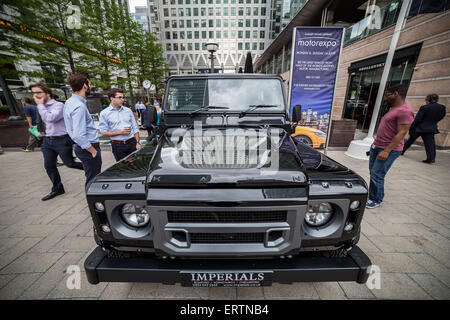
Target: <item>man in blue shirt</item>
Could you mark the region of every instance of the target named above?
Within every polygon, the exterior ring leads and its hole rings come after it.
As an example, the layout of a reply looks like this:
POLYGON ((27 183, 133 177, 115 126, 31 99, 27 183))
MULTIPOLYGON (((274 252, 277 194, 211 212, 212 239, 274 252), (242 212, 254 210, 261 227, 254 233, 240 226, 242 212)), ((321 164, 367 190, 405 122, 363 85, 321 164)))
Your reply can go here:
POLYGON ((90 93, 90 85, 89 76, 87 73, 75 71, 68 74, 67 80, 73 91, 73 95, 66 101, 64 109, 64 121, 69 135, 76 144, 74 149, 77 156, 81 161, 85 172, 86 180, 85 186, 98 174, 101 172, 102 159, 97 130, 87 108, 86 102, 86 98, 90 93))
POLYGON ((99 122, 99 129, 102 136, 111 138, 112 151, 116 161, 118 161, 124 158, 141 147, 140 143, 139 130, 133 113, 131 109, 122 105, 124 97, 123 92, 119 89, 114 88, 109 91, 108 96, 111 102, 110 106, 100 113, 99 122))
MULTIPOLYGON (((32 100, 30 98, 26 97, 21 99, 21 104, 22 102, 24 114, 27 120, 29 128, 32 129, 37 124, 36 119, 37 121, 37 110, 36 106, 32 104, 32 100)), ((39 141, 34 135, 29 132, 29 136, 28 145, 24 148, 22 148, 23 151, 28 152, 34 151, 34 148, 39 145, 39 141)))

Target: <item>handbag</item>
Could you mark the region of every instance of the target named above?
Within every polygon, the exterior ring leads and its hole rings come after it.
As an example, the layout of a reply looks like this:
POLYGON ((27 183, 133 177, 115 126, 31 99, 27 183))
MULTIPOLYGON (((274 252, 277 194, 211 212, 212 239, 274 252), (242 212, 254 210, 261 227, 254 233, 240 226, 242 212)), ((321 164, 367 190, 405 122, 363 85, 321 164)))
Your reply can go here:
POLYGON ((41 140, 42 138, 39 131, 38 132, 37 126, 33 126, 33 128, 29 128, 28 130, 31 134, 35 136, 37 140, 41 140))

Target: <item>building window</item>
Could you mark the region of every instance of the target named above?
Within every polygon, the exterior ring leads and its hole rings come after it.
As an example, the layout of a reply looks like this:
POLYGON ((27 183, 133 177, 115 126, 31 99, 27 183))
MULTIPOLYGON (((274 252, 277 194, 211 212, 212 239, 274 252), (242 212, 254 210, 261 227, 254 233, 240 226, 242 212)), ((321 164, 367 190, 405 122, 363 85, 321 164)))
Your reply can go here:
POLYGON ((208 9, 208 14, 209 16, 213 16, 214 14, 214 8, 210 7, 208 9))
POLYGON ((216 27, 220 28, 221 26, 221 20, 220 19, 216 19, 216 27))
POLYGON ((179 26, 180 28, 184 28, 184 20, 180 20, 179 22, 179 26))
POLYGON ((231 9, 231 16, 236 16, 236 9, 237 8, 233 7, 231 9))
POLYGON ((206 16, 206 8, 201 8, 201 16, 206 16))
POLYGON ((168 43, 166 45, 166 49, 167 51, 171 51, 172 50, 171 45, 172 44, 168 43))
POLYGON ((165 28, 170 28, 170 21, 168 20, 164 20, 165 28))
POLYGON ((239 7, 238 10, 238 14, 239 16, 243 16, 244 14, 244 8, 243 7, 239 7))
POLYGON ((259 50, 263 51, 264 49, 264 43, 259 43, 259 50))
POLYGON ((199 20, 198 19, 194 19, 193 25, 194 23, 194 28, 198 28, 199 26, 199 20))
POLYGON ((243 32, 244 31, 240 30, 238 32, 238 39, 243 39, 243 32))
POLYGON ((254 7, 253 10, 253 14, 254 16, 258 16, 258 7, 254 7))
POLYGON ((180 51, 185 51, 186 49, 185 44, 181 43, 180 46, 180 51))
POLYGON ((241 28, 244 26, 244 21, 243 23, 244 20, 243 19, 239 19, 238 22, 238 27, 241 28))
POLYGON ((188 43, 188 50, 191 51, 193 50, 192 43, 188 43))
POLYGON ((265 31, 260 31, 260 38, 263 39, 265 38, 265 31))
POLYGON ((251 16, 251 9, 252 8, 248 7, 246 9, 246 16, 251 16))
POLYGON ((178 51, 178 44, 176 43, 174 43, 173 46, 174 51, 178 51))
POLYGON ((207 39, 207 31, 202 31, 202 39, 207 39))
POLYGON ((178 11, 178 16, 180 17, 184 16, 184 9, 183 8, 179 8, 178 11))
POLYGON ((198 8, 193 8, 193 14, 194 16, 198 16, 198 8))
POLYGON ((191 8, 186 8, 186 16, 189 16, 190 18, 191 14, 191 8))
POLYGON ((209 34, 209 38, 212 39, 214 38, 214 31, 209 31, 208 34, 209 34))
POLYGON ((172 20, 172 28, 175 29, 177 28, 177 21, 176 20, 172 20))
POLYGON ((230 33, 230 35, 231 39, 235 39, 236 37, 236 31, 235 30, 231 30, 230 33))
POLYGON ((201 26, 204 28, 208 27, 207 26, 207 20, 206 19, 202 19, 201 22, 201 26))
POLYGON ((216 31, 216 38, 219 39, 221 38, 221 31, 216 31))
POLYGON ((186 20, 186 26, 187 28, 191 28, 192 26, 191 20, 186 20))
POLYGON ((185 39, 185 33, 186 32, 182 31, 180 33, 180 39, 185 39))
POLYGON ((253 38, 256 39, 258 38, 258 31, 257 30, 253 30, 252 35, 253 33, 253 38))
POLYGON ((181 5, 183 4, 183 0, 178 0, 178 4, 181 5))
POLYGON ((246 27, 249 28, 251 27, 251 19, 246 19, 246 27))
POLYGON ((261 16, 265 16, 266 14, 266 9, 267 8, 263 7, 261 9, 261 16))
POLYGON ((258 19, 253 19, 253 27, 258 27, 258 19))
POLYGON ((200 44, 199 43, 195 43, 194 46, 195 46, 195 50, 197 50, 197 52, 200 48, 200 44))
POLYGON ((172 33, 173 37, 174 40, 178 39, 178 35, 177 32, 174 32, 172 33))
POLYGON ((249 30, 248 30, 246 31, 245 32, 245 38, 248 39, 250 38, 251 34, 249 30))
POLYGON ((236 20, 230 20, 230 27, 235 28, 236 26, 236 20))
POLYGON ((170 34, 170 32, 165 32, 165 38, 166 40, 170 40, 171 39, 170 34))
POLYGON ((224 21, 223 19, 223 27, 226 28, 229 26, 228 21, 226 18, 224 21))
POLYGON ((163 10, 164 12, 164 16, 167 17, 169 16, 169 9, 168 8, 164 8, 163 10))
POLYGON ((187 39, 192 39, 192 31, 187 31, 187 39))
POLYGON ((185 4, 188 5, 191 3, 191 0, 185 0, 185 4))
POLYGON ((227 8, 223 8, 223 14, 224 16, 228 16, 228 8, 226 7, 227 8))
POLYGON ((252 43, 252 50, 257 50, 257 43, 252 43))
POLYGON ((250 43, 246 42, 245 45, 245 50, 250 50, 250 43))
POLYGON ((216 16, 221 16, 221 8, 219 7, 220 8, 216 8, 216 16))
POLYGON ((265 20, 264 19, 260 19, 260 27, 265 27, 265 20))
POLYGON ((177 13, 176 8, 171 8, 171 16, 174 17, 175 17, 177 13))
POLYGON ((228 39, 228 31, 224 30, 223 33, 223 37, 224 39, 228 39))
POLYGON ((239 42, 238 45, 238 50, 243 50, 243 43, 239 42))
POLYGON ((214 20, 213 19, 209 19, 208 22, 209 27, 212 28, 214 27, 214 20))
POLYGON ((199 39, 200 33, 199 31, 194 31, 194 37, 195 39, 199 39))

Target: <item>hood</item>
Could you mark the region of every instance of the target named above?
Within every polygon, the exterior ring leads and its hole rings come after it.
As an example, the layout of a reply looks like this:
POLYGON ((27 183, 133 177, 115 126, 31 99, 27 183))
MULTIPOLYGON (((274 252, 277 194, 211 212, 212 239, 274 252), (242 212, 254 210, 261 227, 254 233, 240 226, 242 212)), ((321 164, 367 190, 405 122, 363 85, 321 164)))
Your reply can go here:
POLYGON ((147 180, 149 187, 250 187, 279 186, 307 186, 307 178, 304 168, 298 156, 295 146, 290 138, 284 130, 276 128, 257 128, 235 128, 198 130, 194 129, 174 130, 167 132, 160 141, 150 168, 147 180))

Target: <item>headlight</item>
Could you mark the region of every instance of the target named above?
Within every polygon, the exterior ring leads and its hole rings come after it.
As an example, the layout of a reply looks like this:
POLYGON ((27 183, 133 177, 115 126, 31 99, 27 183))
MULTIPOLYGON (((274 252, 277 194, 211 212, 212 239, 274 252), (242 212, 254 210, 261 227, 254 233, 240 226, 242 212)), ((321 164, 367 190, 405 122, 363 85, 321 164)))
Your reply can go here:
POLYGON ((305 219, 306 223, 311 226, 315 226, 315 227, 324 225, 328 222, 329 222, 333 214, 333 209, 330 203, 326 202, 314 206, 309 208, 306 214, 305 219))
POLYGON ((326 139, 326 134, 324 133, 318 132, 314 132, 315 135, 319 137, 325 137, 326 139))
POLYGON ((133 204, 126 204, 122 207, 121 214, 126 223, 134 227, 142 227, 148 224, 150 219, 150 216, 145 209, 138 207, 133 204))

